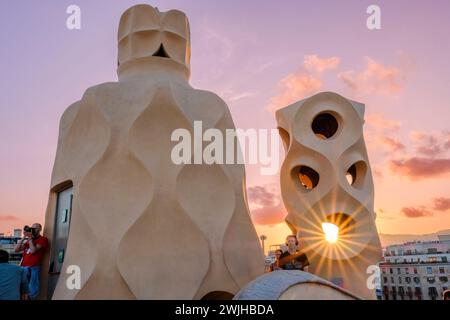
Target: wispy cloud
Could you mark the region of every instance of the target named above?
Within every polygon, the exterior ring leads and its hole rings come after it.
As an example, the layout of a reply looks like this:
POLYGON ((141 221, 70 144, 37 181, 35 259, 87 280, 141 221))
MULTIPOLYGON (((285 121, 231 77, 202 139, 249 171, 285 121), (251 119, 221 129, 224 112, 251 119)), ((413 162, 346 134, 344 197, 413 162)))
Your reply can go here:
POLYGON ((402 176, 404 176, 414 181, 415 180, 443 178, 448 177, 450 173, 450 158, 448 154, 450 150, 449 143, 450 136, 449 132, 435 133, 412 132, 410 135, 412 146, 415 151, 412 155, 403 157, 402 159, 392 159, 389 164, 392 173, 402 176))
POLYGON ((364 94, 386 94, 390 95, 400 93, 404 88, 406 77, 408 70, 405 70, 399 67, 386 66, 370 57, 365 57, 366 65, 364 69, 360 71, 350 70, 344 71, 338 74, 338 77, 347 89, 348 89, 355 93, 364 94))
POLYGON ((406 207, 402 208, 401 211, 404 216, 411 218, 428 217, 433 216, 438 213, 446 212, 450 210, 450 198, 446 197, 439 197, 433 199, 430 205, 423 205, 415 207, 414 206, 406 207))
POLYGON ((19 220, 16 216, 10 215, 0 215, 0 221, 14 221, 19 220))
MULTIPOLYGON (((337 71, 342 60, 338 57, 331 57, 323 58, 315 54, 305 56, 301 65, 297 71, 288 75, 279 81, 278 86, 278 94, 271 99, 267 109, 272 112, 280 108, 318 92, 323 86, 323 73, 331 71, 337 71)), ((346 70, 334 74, 343 86, 354 94, 367 94, 390 95, 397 94, 403 91, 406 82, 407 76, 410 72, 408 63, 397 67, 393 66, 387 66, 380 62, 370 57, 365 57, 366 64, 363 70, 358 71, 352 70, 346 70)), ((377 119, 375 115, 371 121, 377 125, 383 125, 381 119, 377 119)), ((397 124, 391 123, 394 127, 397 124)), ((384 123, 384 125, 389 125, 389 123, 384 123)))
POLYGON ((318 92, 322 87, 322 73, 326 71, 336 69, 340 63, 340 57, 321 58, 316 55, 309 55, 304 57, 303 63, 297 71, 288 75, 279 81, 278 86, 278 93, 276 96, 272 97, 267 108, 271 112, 273 112, 280 108, 318 92))
POLYGON ((382 170, 376 167, 375 168, 374 166, 373 171, 374 176, 380 179, 382 179, 384 177, 383 172, 382 170))
POLYGON ((228 96, 228 101, 233 102, 237 101, 254 96, 255 94, 252 92, 241 92, 243 93, 238 93, 230 96, 229 98, 228 96))
POLYGON ((225 59, 229 59, 231 57, 234 50, 234 46, 232 41, 227 35, 226 37, 226 32, 214 28, 209 25, 203 28, 205 42, 210 50, 216 53, 216 55, 225 59))
POLYGON ((409 218, 416 218, 430 216, 434 215, 429 211, 426 208, 422 207, 417 208, 413 207, 405 207, 401 209, 401 211, 403 214, 405 216, 409 218))
POLYGON ((392 173, 403 176, 407 177, 412 180, 418 180, 436 178, 442 178, 447 177, 450 172, 450 159, 444 158, 434 158, 414 157, 398 160, 391 160, 389 164, 392 173))
POLYGON ((280 81, 279 86, 281 90, 280 94, 271 99, 268 109, 270 111, 274 111, 281 107, 283 107, 314 93, 320 90, 322 86, 322 82, 320 78, 316 76, 303 73, 303 71, 299 71, 298 73, 291 74, 284 78, 280 81))
POLYGON ((377 215, 377 219, 390 220, 395 220, 396 218, 395 216, 387 214, 383 209, 380 208, 376 210, 377 215))
POLYGON ((367 115, 365 119, 366 123, 376 129, 397 130, 402 126, 401 122, 396 120, 389 119, 384 115, 380 113, 377 113, 373 114, 367 115))
POLYGON ((309 55, 304 57, 303 68, 311 72, 322 73, 325 71, 329 70, 333 70, 337 68, 339 66, 340 62, 340 58, 336 57, 325 58, 321 58, 317 55, 309 55))
POLYGON ((434 133, 425 133, 416 131, 411 133, 411 138, 413 142, 416 146, 417 153, 430 157, 434 157, 439 156, 445 153, 450 150, 450 132, 443 132, 438 134, 434 133))
POLYGON ((241 100, 255 96, 255 93, 253 92, 248 91, 240 92, 237 90, 233 88, 227 87, 229 88, 225 88, 219 89, 217 91, 218 95, 228 103, 236 102, 241 100))
POLYGON ((257 186, 249 187, 248 190, 249 207, 250 207, 252 216, 255 223, 261 225, 274 225, 283 222, 286 215, 286 212, 279 195, 276 191, 274 187, 269 186, 257 186))
POLYGON ((380 144, 386 147, 391 153, 394 152, 400 151, 405 149, 405 145, 402 143, 397 139, 391 137, 385 136, 383 136, 379 138, 379 140, 380 144))
POLYGON ((450 210, 450 198, 442 197, 438 198, 435 198, 433 201, 433 209, 437 211, 445 211, 450 210))

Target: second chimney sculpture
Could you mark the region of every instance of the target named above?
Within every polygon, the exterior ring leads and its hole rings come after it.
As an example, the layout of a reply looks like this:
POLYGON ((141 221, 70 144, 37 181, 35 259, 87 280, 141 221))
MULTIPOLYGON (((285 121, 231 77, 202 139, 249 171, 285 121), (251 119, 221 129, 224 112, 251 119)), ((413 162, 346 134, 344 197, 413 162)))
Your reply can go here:
POLYGON ((291 230, 298 236, 301 250, 306 253, 310 261, 309 271, 338 285, 361 297, 371 299, 375 297, 373 288, 369 278, 372 272, 369 266, 376 266, 381 257, 381 247, 375 223, 374 202, 374 187, 363 134, 364 112, 365 108, 363 104, 349 100, 335 93, 323 92, 279 110, 276 114, 279 130, 286 152, 280 175, 282 197, 288 213, 286 220, 291 230))

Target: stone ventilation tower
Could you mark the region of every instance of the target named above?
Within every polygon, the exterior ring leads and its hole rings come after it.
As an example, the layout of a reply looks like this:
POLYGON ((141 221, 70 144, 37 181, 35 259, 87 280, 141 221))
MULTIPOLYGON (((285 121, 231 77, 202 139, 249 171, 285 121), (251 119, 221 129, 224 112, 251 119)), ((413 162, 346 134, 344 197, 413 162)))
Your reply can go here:
POLYGON ((118 35, 118 82, 105 83, 87 89, 81 100, 70 106, 62 116, 44 232, 51 240, 52 249, 44 265, 44 286, 48 284, 47 296, 56 299, 195 299, 233 296, 242 286, 264 272, 263 253, 249 215, 245 191, 245 169, 243 165, 202 164, 190 165, 177 165, 170 159, 175 142, 170 141, 174 130, 182 128, 188 130, 193 138, 193 121, 202 121, 204 130, 215 127, 225 135, 225 129, 235 129, 232 117, 225 102, 213 93, 192 88, 188 81, 190 73, 190 38, 188 21, 184 13, 176 10, 161 12, 149 5, 137 5, 127 10, 121 18, 118 35), (80 288, 68 288, 66 280, 72 281, 66 271, 69 266, 78 266, 81 273, 80 288))
POLYGON ((371 276, 367 272, 368 266, 377 264, 381 258, 381 247, 375 223, 374 202, 374 186, 363 134, 364 113, 365 105, 347 99, 335 93, 323 92, 279 110, 276 114, 280 134, 286 151, 286 156, 281 169, 281 188, 283 201, 288 212, 286 221, 294 233, 298 235, 300 247, 308 255, 311 265, 308 271, 333 282, 361 297, 374 298, 374 290, 367 287, 367 279, 371 276))

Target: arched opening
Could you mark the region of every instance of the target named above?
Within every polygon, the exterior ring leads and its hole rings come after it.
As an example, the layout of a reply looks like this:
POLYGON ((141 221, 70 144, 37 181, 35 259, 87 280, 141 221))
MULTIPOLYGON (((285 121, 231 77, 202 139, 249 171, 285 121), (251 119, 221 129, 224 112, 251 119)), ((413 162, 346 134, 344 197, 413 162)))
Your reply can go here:
POLYGON ((347 170, 346 175, 347 182, 352 186, 357 188, 361 188, 363 186, 364 182, 365 174, 366 176, 367 167, 365 162, 361 160, 355 163, 347 170))
POLYGON ((323 140, 328 139, 335 135, 339 128, 338 121, 334 115, 328 112, 324 112, 326 113, 321 113, 316 116, 313 120, 311 127, 314 133, 318 138, 323 140))
MULTIPOLYGON (((336 233, 332 238, 336 238, 334 240, 329 242, 334 242, 338 241, 341 237, 349 234, 354 230, 355 226, 355 222, 348 214, 342 213, 333 213, 335 214, 328 215, 323 223, 323 226, 327 224, 329 225, 333 225, 337 228, 336 233)), ((325 231, 325 227, 324 229, 323 227, 325 235, 327 241, 327 236, 328 236, 325 231)))
POLYGON ((303 188, 307 190, 311 190, 315 188, 318 184, 320 178, 318 173, 313 169, 307 166, 302 166, 294 167, 292 174, 296 182, 297 181, 298 181, 299 185, 303 188))
POLYGON ((232 300, 234 296, 234 295, 228 292, 222 291, 213 291, 206 294, 206 295, 201 298, 201 300, 232 300))
POLYGON ((356 166, 353 164, 347 171, 346 176, 347 182, 351 185, 353 185, 356 179, 356 166))

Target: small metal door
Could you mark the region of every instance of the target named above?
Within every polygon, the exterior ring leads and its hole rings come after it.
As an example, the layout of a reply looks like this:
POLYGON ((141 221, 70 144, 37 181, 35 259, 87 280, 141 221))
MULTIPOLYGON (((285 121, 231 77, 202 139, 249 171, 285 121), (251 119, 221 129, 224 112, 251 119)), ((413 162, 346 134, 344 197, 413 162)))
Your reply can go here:
POLYGON ((73 193, 73 186, 62 191, 57 194, 57 203, 54 228, 53 239, 51 248, 50 265, 48 284, 48 298, 51 299, 57 283, 62 267, 64 260, 69 232, 72 209, 73 193))

